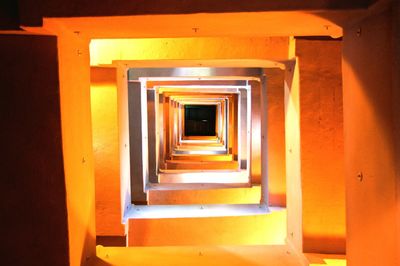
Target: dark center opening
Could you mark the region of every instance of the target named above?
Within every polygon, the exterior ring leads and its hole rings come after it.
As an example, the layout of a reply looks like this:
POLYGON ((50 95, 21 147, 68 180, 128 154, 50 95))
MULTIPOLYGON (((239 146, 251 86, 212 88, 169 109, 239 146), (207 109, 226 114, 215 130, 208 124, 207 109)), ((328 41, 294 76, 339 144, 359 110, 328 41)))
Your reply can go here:
POLYGON ((184 128, 185 136, 215 136, 216 134, 215 130, 216 116, 216 105, 185 105, 184 108, 185 109, 184 128))

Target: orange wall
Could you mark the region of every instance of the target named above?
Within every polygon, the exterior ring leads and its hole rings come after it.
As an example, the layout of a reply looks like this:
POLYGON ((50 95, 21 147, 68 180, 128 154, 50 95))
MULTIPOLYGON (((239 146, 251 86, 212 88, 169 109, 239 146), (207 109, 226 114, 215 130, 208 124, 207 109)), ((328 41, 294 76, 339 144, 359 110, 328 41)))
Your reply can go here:
POLYGON ((267 112, 268 120, 267 124, 268 146, 268 180, 269 200, 269 204, 273 206, 286 206, 286 193, 285 148, 285 130, 284 85, 284 71, 276 68, 265 69, 267 81, 267 112))
POLYGON ((287 37, 256 37, 252 38, 234 37, 207 38, 204 37, 200 38, 163 38, 131 39, 96 39, 91 41, 91 66, 111 64, 113 60, 170 60, 185 59, 189 60, 224 59, 264 59, 280 61, 288 59, 288 49, 289 41, 287 37))
POLYGON ((343 46, 344 141, 345 153, 346 198, 347 218, 347 258, 349 266, 357 265, 370 266, 382 265, 389 266, 398 265, 399 248, 396 236, 400 222, 396 213, 396 209, 400 205, 398 195, 396 199, 396 185, 399 181, 396 169, 399 164, 399 155, 395 150, 395 142, 399 140, 399 130, 393 118, 399 115, 397 107, 400 101, 397 87, 393 87, 393 80, 398 77, 399 69, 393 68, 393 54, 398 58, 399 51, 393 49, 392 17, 390 11, 379 14, 373 15, 353 26, 346 28, 343 46), (357 176, 361 171, 363 177, 361 181, 357 176), (360 27, 361 34, 356 33, 360 27))
POLYGON ((91 104, 93 135, 93 140, 95 176, 96 220, 96 235, 124 235, 124 229, 121 223, 120 192, 120 181, 119 160, 118 137, 117 104, 116 73, 116 68, 95 68, 91 67, 91 104))
POLYGON ((296 54, 299 58, 300 80, 300 105, 301 157, 302 192, 303 212, 303 252, 326 253, 345 253, 345 191, 343 161, 343 115, 342 92, 341 61, 341 41, 322 41, 298 39, 296 43, 296 54))
MULTIPOLYGON (((92 67, 92 99, 93 139, 95 147, 96 193, 96 217, 97 235, 122 234, 120 220, 117 214, 120 209, 119 180, 115 177, 119 175, 117 150, 118 146, 114 131, 117 127, 114 114, 116 109, 115 93, 111 91, 115 90, 115 79, 114 72, 110 69, 92 67), (113 186, 109 186, 107 181, 113 181, 113 186)), ((284 58, 288 57, 288 38, 203 38, 197 39, 189 38, 181 39, 164 39, 132 40, 136 48, 127 50, 125 44, 114 43, 114 49, 111 41, 103 43, 99 46, 91 46, 92 62, 110 63, 113 58, 112 53, 107 52, 120 49, 117 60, 140 59, 144 60, 161 59, 180 59, 206 58, 210 59, 221 58, 263 58, 268 57, 275 51, 275 57, 284 58)), ((285 206, 285 160, 283 88, 283 71, 278 69, 267 69, 266 73, 268 77, 268 116, 270 125, 268 129, 269 157, 269 181, 270 201, 272 205, 285 206)), ((169 192, 153 193, 153 200, 159 203, 163 201, 168 202, 195 202, 206 195, 195 195, 191 198, 182 199, 182 195, 172 198, 169 192)), ((260 193, 258 189, 253 189, 250 194, 244 190, 240 195, 249 195, 244 199, 232 200, 236 202, 252 202, 255 196, 260 193)), ((232 198, 233 194, 227 189, 225 194, 220 198, 232 198)), ((212 202, 221 202, 213 196, 212 202)), ((184 193, 186 198, 188 193, 184 193)))

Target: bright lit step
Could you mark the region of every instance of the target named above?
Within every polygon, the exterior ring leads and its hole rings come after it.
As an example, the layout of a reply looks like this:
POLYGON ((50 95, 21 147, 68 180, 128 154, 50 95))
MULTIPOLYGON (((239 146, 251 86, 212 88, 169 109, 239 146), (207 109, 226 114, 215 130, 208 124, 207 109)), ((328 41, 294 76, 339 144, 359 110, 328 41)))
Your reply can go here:
POLYGON ((280 266, 300 266, 302 265, 294 253, 286 245, 271 245, 269 246, 263 245, 261 246, 181 246, 147 247, 131 247, 127 248, 121 247, 109 247, 97 246, 96 252, 98 257, 94 259, 93 266, 103 266, 105 265, 112 266, 145 265, 150 266, 202 266, 206 265, 233 266, 263 266, 267 265, 280 266))
POLYGON ((247 171, 209 170, 193 170, 189 171, 185 170, 176 170, 174 169, 168 170, 160 170, 159 179, 159 183, 220 183, 220 184, 224 183, 228 184, 233 183, 249 183, 249 174, 247 171))
POLYGON ((286 232, 286 210, 279 208, 269 213, 263 205, 260 209, 257 205, 247 206, 242 205, 234 207, 220 205, 216 206, 204 205, 198 206, 168 206, 168 208, 157 206, 152 206, 140 207, 136 210, 137 206, 133 206, 131 214, 132 218, 128 219, 128 246, 166 246, 177 245, 181 246, 194 245, 281 245, 285 244, 286 232))
POLYGON ((132 205, 130 209, 126 213, 124 219, 154 219, 177 218, 187 218, 210 217, 242 216, 261 215, 283 210, 285 208, 277 207, 267 207, 263 204, 198 204, 194 205, 132 205))
POLYGON ((233 158, 232 154, 216 155, 192 155, 184 154, 181 154, 177 155, 171 155, 171 160, 177 160, 196 161, 231 161, 234 159, 233 158))
POLYGON ((154 184, 158 187, 148 191, 148 205, 165 205, 188 204, 256 204, 260 202, 261 194, 261 185, 256 185, 250 186, 250 184, 154 184))
POLYGON ((173 191, 180 190, 204 190, 217 189, 240 188, 246 188, 251 187, 251 184, 247 183, 150 183, 146 188, 147 191, 161 191, 169 190, 173 191))
POLYGON ((172 170, 184 170, 188 171, 199 170, 235 170, 239 168, 239 166, 238 162, 234 161, 226 162, 228 161, 216 161, 212 162, 208 161, 196 161, 176 160, 167 160, 165 165, 165 169, 172 170))

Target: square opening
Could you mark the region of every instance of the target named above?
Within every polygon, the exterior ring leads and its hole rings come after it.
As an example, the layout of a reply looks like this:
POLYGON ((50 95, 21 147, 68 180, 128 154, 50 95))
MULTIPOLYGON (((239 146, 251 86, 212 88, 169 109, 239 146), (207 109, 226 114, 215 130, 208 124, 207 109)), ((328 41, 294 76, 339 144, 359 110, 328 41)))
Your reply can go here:
POLYGON ((184 105, 184 130, 185 136, 216 136, 216 105, 184 105))

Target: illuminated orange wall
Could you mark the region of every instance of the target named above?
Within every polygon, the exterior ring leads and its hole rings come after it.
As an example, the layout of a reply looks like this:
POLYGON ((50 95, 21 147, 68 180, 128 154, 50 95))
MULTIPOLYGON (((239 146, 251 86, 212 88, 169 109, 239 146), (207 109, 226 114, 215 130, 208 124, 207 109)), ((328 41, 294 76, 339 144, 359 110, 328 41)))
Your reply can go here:
POLYGON ((301 158, 303 237, 303 252, 336 253, 345 253, 345 188, 343 162, 343 115, 342 92, 341 59, 341 41, 323 41, 298 39, 296 43, 296 54, 299 60, 300 80, 300 104, 301 158))
MULTIPOLYGON (((92 98, 93 139, 95 147, 96 193, 96 225, 97 235, 118 235, 123 234, 117 212, 120 210, 119 195, 119 180, 115 178, 119 173, 119 164, 117 155, 118 141, 115 137, 116 122, 114 114, 116 109, 115 91, 115 77, 112 69, 92 67, 92 98)), ((113 46, 111 41, 99 46, 91 46, 92 62, 110 63, 115 50, 120 52, 116 60, 140 59, 144 60, 159 59, 227 58, 261 58, 268 57, 276 50, 275 57, 284 58, 288 57, 288 38, 249 38, 184 38, 180 39, 157 39, 137 40, 119 45, 116 41, 113 46), (129 43, 134 45, 128 47, 129 43)), ((283 71, 279 69, 268 69, 268 96, 271 100, 268 104, 268 117, 271 125, 268 129, 269 153, 269 186, 271 205, 285 206, 285 188, 284 117, 283 94, 283 71)), ((150 202, 159 203, 196 203, 206 198, 208 202, 220 203, 225 199, 233 203, 254 203, 259 201, 260 189, 258 187, 251 189, 244 189, 238 192, 231 190, 222 190, 206 192, 185 192, 173 193, 168 191, 150 192, 150 202)))
POLYGON ((267 104, 268 126, 267 135, 268 133, 268 179, 269 201, 270 205, 275 206, 286 206, 286 193, 285 150, 285 136, 284 91, 284 70, 273 68, 265 69, 265 73, 267 78, 267 104))
POLYGON ((400 101, 399 88, 399 62, 393 59, 399 59, 399 47, 398 14, 392 17, 390 9, 383 13, 367 18, 356 25, 345 29, 345 35, 343 47, 344 121, 344 131, 347 225, 347 258, 349 266, 355 265, 372 266, 379 265, 392 266, 399 265, 400 248, 398 235, 400 222, 399 217, 396 213, 400 204, 399 197, 396 193, 396 182, 398 189, 399 179, 399 152, 394 144, 399 144, 400 137, 398 120, 400 114, 398 106, 400 101), (363 177, 361 181, 357 173, 362 173, 363 177), (391 19, 397 19, 397 24, 393 23, 391 19), (361 34, 356 33, 361 27, 361 34))
POLYGON ((159 38, 137 39, 108 39, 92 40, 91 45, 91 66, 111 64, 113 60, 162 60, 187 59, 194 60, 217 59, 253 59, 286 60, 288 57, 288 50, 289 38, 285 37, 264 37, 244 38, 234 37, 204 38, 159 38))
POLYGON ((95 160, 95 183, 96 213, 96 235, 124 235, 124 229, 121 223, 120 192, 120 174, 118 140, 117 101, 116 76, 116 68, 99 68, 91 67, 91 103, 93 134, 93 148, 95 160))

